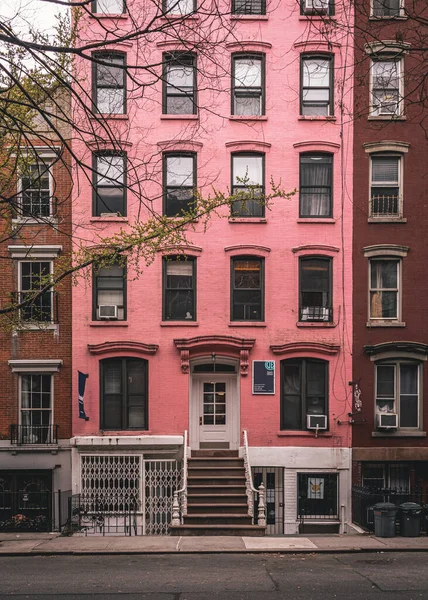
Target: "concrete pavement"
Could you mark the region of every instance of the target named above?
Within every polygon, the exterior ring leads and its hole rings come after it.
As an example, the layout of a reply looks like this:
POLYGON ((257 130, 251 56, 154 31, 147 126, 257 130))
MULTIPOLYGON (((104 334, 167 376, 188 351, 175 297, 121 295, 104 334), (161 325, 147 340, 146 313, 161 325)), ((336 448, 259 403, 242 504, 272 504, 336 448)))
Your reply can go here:
POLYGON ((0 555, 7 556, 44 555, 123 554, 215 553, 331 553, 421 551, 428 551, 428 537, 408 538, 403 537, 387 538, 377 538, 372 535, 363 534, 357 535, 328 535, 268 537, 210 536, 182 537, 156 536, 137 536, 133 537, 115 536, 77 536, 64 537, 57 534, 20 532, 22 533, 0 533, 0 555))

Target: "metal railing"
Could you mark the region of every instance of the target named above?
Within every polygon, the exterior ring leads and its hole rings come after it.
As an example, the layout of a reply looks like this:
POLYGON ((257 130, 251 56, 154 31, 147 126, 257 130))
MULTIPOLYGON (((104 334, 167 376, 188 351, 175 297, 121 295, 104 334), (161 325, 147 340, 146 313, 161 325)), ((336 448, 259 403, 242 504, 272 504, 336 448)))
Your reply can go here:
POLYGON ((111 494, 88 499, 82 494, 74 494, 69 498, 68 509, 67 533, 81 533, 86 536, 89 535, 108 536, 113 535, 120 535, 129 536, 141 534, 142 531, 141 516, 138 510, 138 501, 131 499, 124 504, 122 496, 119 493, 116 498, 111 494))
POLYGON ((308 321, 327 322, 332 322, 333 318, 333 309, 331 308, 319 306, 305 306, 299 308, 299 321, 304 322, 308 321))
POLYGON ((12 491, 3 488, 0 492, 0 531, 10 532, 29 531, 42 531, 46 532, 55 531, 60 531, 66 524, 68 520, 68 504, 71 497, 71 491, 61 491, 53 492, 44 490, 32 491, 25 490, 19 491, 12 491))
POLYGON ((246 430, 243 430, 243 455, 246 480, 246 492, 248 504, 248 515, 252 517, 254 524, 254 497, 258 498, 257 523, 259 526, 266 527, 266 491, 262 481, 258 489, 255 488, 253 482, 252 471, 249 459, 248 440, 248 435, 246 430))
POLYGON ((233 14, 260 15, 266 15, 266 0, 233 0, 232 12, 233 14))
POLYGON ((11 434, 10 436, 11 444, 17 445, 38 444, 42 445, 45 444, 58 444, 58 433, 59 425, 53 425, 40 426, 30 425, 23 425, 11 424, 11 434))
POLYGON ((380 218, 385 217, 398 218, 402 218, 402 206, 401 197, 396 195, 372 195, 370 202, 370 216, 373 218, 380 218))
POLYGON ((188 433, 185 429, 183 444, 183 455, 182 478, 182 484, 181 488, 175 491, 173 497, 173 505, 171 526, 179 526, 183 521, 183 517, 187 515, 187 489, 188 467, 188 433))

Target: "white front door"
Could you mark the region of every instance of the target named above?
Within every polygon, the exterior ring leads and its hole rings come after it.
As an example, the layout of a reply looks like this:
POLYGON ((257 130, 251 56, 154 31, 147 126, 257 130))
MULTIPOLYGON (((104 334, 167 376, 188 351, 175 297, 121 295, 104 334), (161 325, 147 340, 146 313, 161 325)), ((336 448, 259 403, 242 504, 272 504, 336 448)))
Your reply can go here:
POLYGON ((193 430, 191 434, 195 443, 191 442, 192 447, 207 448, 238 448, 239 436, 237 389, 236 391, 237 377, 224 374, 213 374, 193 376, 192 396, 193 430))

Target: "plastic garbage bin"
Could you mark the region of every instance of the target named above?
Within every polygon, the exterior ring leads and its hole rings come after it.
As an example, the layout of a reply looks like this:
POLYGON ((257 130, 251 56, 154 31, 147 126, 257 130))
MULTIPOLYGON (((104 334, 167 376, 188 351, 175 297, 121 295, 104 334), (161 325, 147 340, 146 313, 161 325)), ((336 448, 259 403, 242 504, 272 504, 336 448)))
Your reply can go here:
POLYGON ((402 537, 418 537, 420 534, 421 526, 422 508, 419 504, 411 502, 407 502, 399 505, 400 527, 400 532, 402 537))
POLYGON ((395 537, 395 521, 397 510, 397 508, 395 504, 384 502, 386 503, 378 503, 373 506, 374 514, 375 535, 378 537, 395 537))

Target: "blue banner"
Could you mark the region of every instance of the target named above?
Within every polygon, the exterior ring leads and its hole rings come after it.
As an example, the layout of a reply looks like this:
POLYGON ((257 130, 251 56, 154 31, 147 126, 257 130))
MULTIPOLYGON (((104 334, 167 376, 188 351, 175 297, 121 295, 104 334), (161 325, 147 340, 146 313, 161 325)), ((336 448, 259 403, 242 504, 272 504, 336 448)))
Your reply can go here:
POLYGON ((87 374, 84 374, 78 371, 78 397, 79 417, 88 421, 89 417, 86 416, 84 406, 84 391, 85 393, 86 380, 88 376, 87 374))

